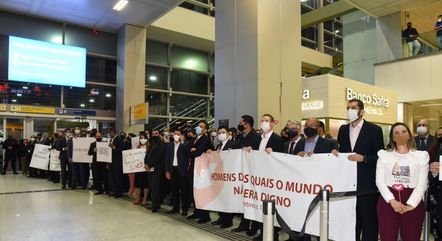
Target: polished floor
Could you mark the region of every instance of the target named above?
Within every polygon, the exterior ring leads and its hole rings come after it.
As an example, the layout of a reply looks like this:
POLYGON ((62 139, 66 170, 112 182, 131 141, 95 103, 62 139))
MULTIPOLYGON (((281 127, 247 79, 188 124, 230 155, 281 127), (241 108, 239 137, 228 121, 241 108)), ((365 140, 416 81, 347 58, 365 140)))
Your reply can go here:
POLYGON ((217 235, 180 221, 178 217, 172 218, 162 213, 152 213, 142 207, 133 205, 129 199, 116 199, 101 195, 96 196, 90 191, 80 190, 59 191, 59 185, 40 179, 29 178, 21 175, 8 174, 0 177, 0 241, 71 241, 81 241, 85 240, 98 241, 104 240, 113 241, 133 241, 140 240, 165 241, 178 240, 209 241, 228 240, 217 235))

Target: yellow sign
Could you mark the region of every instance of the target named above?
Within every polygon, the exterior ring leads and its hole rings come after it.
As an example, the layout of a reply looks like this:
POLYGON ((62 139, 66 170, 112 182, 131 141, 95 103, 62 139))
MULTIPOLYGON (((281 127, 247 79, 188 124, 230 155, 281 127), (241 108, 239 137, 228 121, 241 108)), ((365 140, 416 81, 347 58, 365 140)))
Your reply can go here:
POLYGON ((10 105, 9 111, 11 112, 30 113, 49 114, 54 114, 55 112, 55 108, 51 107, 50 107, 29 106, 11 105, 10 105))
POLYGON ((146 124, 148 121, 148 103, 141 103, 143 104, 138 104, 130 107, 130 121, 131 125, 144 124, 146 124))
POLYGON ((7 105, 3 104, 0 104, 0 111, 7 111, 7 105))

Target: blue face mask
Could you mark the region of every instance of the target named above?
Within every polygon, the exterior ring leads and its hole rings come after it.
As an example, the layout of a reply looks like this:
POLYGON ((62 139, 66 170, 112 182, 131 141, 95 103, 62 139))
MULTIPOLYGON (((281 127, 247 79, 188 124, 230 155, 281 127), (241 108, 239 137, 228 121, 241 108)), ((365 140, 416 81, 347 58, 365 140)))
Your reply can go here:
POLYGON ((202 128, 198 126, 195 128, 195 131, 198 136, 199 135, 202 133, 202 128))

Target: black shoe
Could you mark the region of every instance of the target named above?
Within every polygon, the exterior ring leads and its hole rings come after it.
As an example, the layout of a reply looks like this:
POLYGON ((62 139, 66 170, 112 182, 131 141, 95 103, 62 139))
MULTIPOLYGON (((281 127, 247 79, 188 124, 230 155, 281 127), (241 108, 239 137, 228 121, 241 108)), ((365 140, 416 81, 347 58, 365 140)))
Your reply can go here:
POLYGON ((260 235, 252 239, 254 241, 262 241, 263 239, 263 237, 260 233, 260 235))
POLYGON ((0 173, 3 175, 5 175, 7 173, 4 171, 0 173))
POLYGON ((214 225, 220 225, 222 222, 221 218, 218 218, 218 219, 210 224, 214 225))
MULTIPOLYGON (((245 233, 249 236, 254 236, 258 231, 258 229, 251 229, 249 230, 245 233)), ((261 234, 260 236, 262 236, 261 234)), ((262 237, 261 238, 262 240, 262 237)))
POLYGON ((160 208, 152 208, 151 212, 152 210, 152 213, 157 213, 159 209, 160 208))
POLYGON ((186 219, 191 220, 198 219, 199 217, 200 216, 194 213, 191 215, 186 217, 186 219))
POLYGON ((18 174, 15 170, 13 173, 13 174, 17 175, 18 174))
POLYGON ((200 219, 196 222, 199 224, 204 224, 211 221, 210 218, 203 218, 201 219, 200 219))
POLYGON ((239 226, 240 227, 235 228, 230 231, 235 232, 240 232, 247 231, 248 233, 249 229, 248 228, 239 226))
POLYGON ((174 208, 166 212, 168 214, 174 214, 179 213, 179 209, 176 209, 174 208))
POLYGON ((97 191, 99 192, 95 192, 94 195, 100 195, 104 193, 101 191, 97 191))
POLYGON ((184 211, 180 214, 184 217, 186 217, 188 214, 188 212, 186 211, 184 211))
POLYGON ((71 187, 71 190, 76 190, 76 187, 71 187))
POLYGON ((114 198, 119 199, 117 198, 122 198, 124 196, 120 194, 118 195, 114 195, 114 198))
POLYGON ((60 188, 63 190, 67 189, 66 188, 66 186, 64 185, 60 188))
POLYGON ((224 224, 220 224, 222 225, 220 226, 222 229, 226 229, 232 227, 233 225, 233 223, 231 222, 227 224, 222 223, 224 224))

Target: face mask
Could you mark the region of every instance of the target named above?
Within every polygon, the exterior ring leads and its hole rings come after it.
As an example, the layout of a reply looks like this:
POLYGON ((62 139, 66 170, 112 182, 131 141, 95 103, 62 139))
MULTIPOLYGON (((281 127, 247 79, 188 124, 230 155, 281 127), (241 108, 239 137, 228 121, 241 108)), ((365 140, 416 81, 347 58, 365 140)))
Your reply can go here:
POLYGON ((313 137, 317 135, 317 129, 315 129, 310 127, 306 127, 305 129, 304 127, 304 132, 307 137, 313 137))
POLYGON ((179 135, 174 135, 173 137, 175 142, 180 142, 180 138, 181 139, 179 135))
POLYGON ((244 130, 244 126, 242 125, 238 125, 237 129, 239 130, 237 131, 243 132, 244 130))
POLYGON ((438 143, 442 144, 442 135, 441 137, 437 137, 438 143))
POLYGON ((289 138, 293 138, 297 136, 298 135, 298 131, 294 130, 290 130, 290 132, 288 132, 288 136, 289 138))
POLYGON ((169 132, 165 132, 163 133, 165 137, 168 137, 170 133, 169 132))
POLYGON ((35 141, 35 138, 32 138, 29 140, 34 141, 35 141))
POLYGON ((438 20, 438 22, 441 22, 442 20, 440 17, 438 20))
POLYGON ((350 122, 354 122, 355 121, 359 118, 358 111, 359 110, 349 109, 348 108, 347 115, 348 119, 350 122))
POLYGON ((427 131, 427 128, 423 126, 419 126, 417 129, 418 136, 419 135, 421 136, 426 135, 427 131))
POLYGON ((408 134, 403 134, 405 135, 399 135, 394 137, 394 142, 398 145, 403 145, 407 144, 410 138, 408 134))
POLYGON ((153 136, 152 138, 153 142, 154 140, 155 142, 160 140, 159 136, 153 136))
POLYGON ((145 145, 147 143, 147 139, 140 139, 140 143, 143 145, 145 145))
POLYGON ((217 135, 217 133, 216 132, 212 132, 211 135, 212 137, 216 137, 217 135))
POLYGON ((262 122, 261 124, 261 128, 264 133, 266 133, 271 130, 270 123, 268 122, 262 122))
POLYGON ((71 137, 72 133, 68 132, 70 133, 66 133, 67 138, 68 137, 71 137))
POLYGON ((227 134, 223 133, 218 135, 218 140, 222 142, 226 141, 228 139, 227 134))
POLYGON ((101 142, 102 140, 102 138, 96 138, 96 139, 97 142, 101 142))
POLYGON ((202 128, 198 126, 195 128, 195 131, 198 136, 199 135, 202 133, 202 128))
POLYGON ((81 131, 80 130, 76 130, 73 132, 77 135, 81 133, 81 131))

